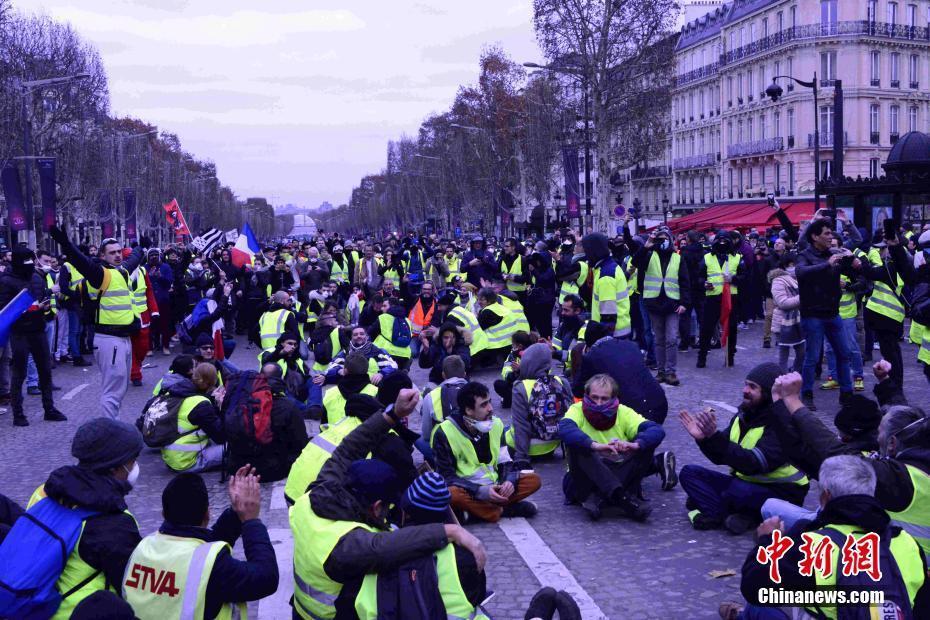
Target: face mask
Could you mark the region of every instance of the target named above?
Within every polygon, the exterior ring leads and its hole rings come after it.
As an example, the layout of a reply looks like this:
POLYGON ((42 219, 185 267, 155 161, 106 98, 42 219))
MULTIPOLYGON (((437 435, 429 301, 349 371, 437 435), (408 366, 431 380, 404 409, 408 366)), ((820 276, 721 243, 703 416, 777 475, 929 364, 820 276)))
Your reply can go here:
POLYGON ((473 426, 478 433, 487 434, 492 430, 493 426, 493 419, 489 418, 489 419, 482 421, 474 421, 473 426))
MULTIPOLYGON (((135 462, 131 470, 126 470, 128 475, 127 481, 130 486, 134 487, 139 477, 140 473, 140 468, 138 462, 135 462)), ((124 464, 122 468, 126 469, 124 464)))
POLYGON ((795 267, 793 266, 786 269, 787 273, 792 276, 795 276, 795 267))
POLYGON ((661 251, 667 251, 670 247, 671 245, 670 240, 666 239, 663 239, 660 244, 659 246, 661 251))
POLYGON ((202 269, 202 265, 200 264, 196 264, 196 263, 191 265, 191 269, 194 271, 201 271, 202 269))

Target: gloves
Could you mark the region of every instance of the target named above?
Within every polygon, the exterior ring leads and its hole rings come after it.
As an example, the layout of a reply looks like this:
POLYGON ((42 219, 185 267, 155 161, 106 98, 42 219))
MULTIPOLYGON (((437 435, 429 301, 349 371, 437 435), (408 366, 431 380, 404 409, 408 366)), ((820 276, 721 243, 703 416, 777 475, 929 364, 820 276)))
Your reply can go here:
POLYGON ((70 242, 63 224, 61 228, 57 226, 52 226, 49 230, 49 235, 60 245, 65 245, 70 242))
POLYGON ((151 240, 144 234, 139 237, 139 244, 143 250, 148 250, 151 246, 151 240))

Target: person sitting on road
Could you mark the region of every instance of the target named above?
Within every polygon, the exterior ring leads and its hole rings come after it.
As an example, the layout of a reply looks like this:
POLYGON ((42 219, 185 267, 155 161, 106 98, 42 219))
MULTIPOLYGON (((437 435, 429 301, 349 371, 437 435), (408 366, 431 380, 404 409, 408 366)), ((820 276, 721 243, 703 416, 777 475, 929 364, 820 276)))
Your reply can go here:
POLYGON ((809 488, 809 478, 789 462, 775 428, 777 421, 773 411, 772 388, 781 373, 780 365, 771 362, 758 365, 749 372, 744 383, 742 404, 725 431, 718 430, 716 416, 711 408, 693 415, 683 409, 680 413, 680 420, 706 457, 714 464, 730 466, 732 473, 726 474, 693 464, 685 465, 678 474, 681 484, 688 496, 686 504, 691 522, 695 529, 704 530, 725 526, 732 534, 741 534, 758 525, 761 505, 773 496, 801 506, 809 488))
POLYGON ((512 406, 513 386, 517 381, 523 352, 538 340, 535 333, 520 330, 513 333, 511 337, 511 349, 502 367, 499 379, 495 379, 493 386, 495 391, 501 399, 503 408, 508 409, 512 406))
MULTIPOLYGON (((191 379, 182 377, 166 387, 163 383, 162 393, 167 393, 170 399, 180 399, 181 403, 178 412, 178 429, 182 434, 175 442, 161 449, 161 456, 166 465, 175 472, 183 472, 196 473, 217 467, 221 464, 226 437, 222 418, 211 394, 216 388, 217 376, 215 367, 211 364, 203 363, 194 367, 191 379)), ((220 405, 222 401, 220 392, 217 396, 220 405)))
POLYGON ((364 356, 368 364, 368 371, 370 382, 377 386, 384 377, 398 370, 398 366, 389 353, 373 344, 368 334, 364 328, 357 326, 351 329, 351 339, 347 348, 340 352, 334 357, 325 374, 325 384, 335 383, 339 377, 345 374, 344 366, 348 355, 354 353, 364 356))
POLYGON ((457 397, 458 411, 451 414, 434 430, 431 442, 435 455, 438 472, 444 477, 452 495, 452 505, 459 515, 460 521, 466 523, 472 517, 495 523, 503 517, 533 517, 537 511, 536 504, 525 499, 541 488, 541 478, 534 472, 522 472, 514 468, 504 440, 504 425, 500 419, 494 417, 489 391, 483 384, 473 381, 460 388, 457 397))
POLYGON ((512 425, 505 434, 507 444, 513 452, 514 466, 517 470, 531 469, 530 458, 553 453, 559 444, 558 425, 573 402, 569 381, 564 377, 551 372, 552 350, 547 342, 538 342, 523 351, 512 390, 512 425))
MULTIPOLYGON (((378 411, 347 436, 327 460, 308 493, 301 495, 289 512, 290 524, 294 539, 294 611, 298 617, 306 619, 336 617, 335 606, 344 584, 375 574, 401 567, 407 562, 445 551, 450 542, 464 547, 474 554, 479 571, 483 570, 487 556, 482 543, 461 526, 449 524, 431 524, 392 529, 387 518, 389 505, 398 502, 403 489, 396 472, 383 461, 363 458, 383 440, 390 429, 414 410, 419 400, 417 390, 407 389, 399 393, 393 405, 378 411)), ((461 598, 456 596, 454 600, 441 599, 448 612, 463 617, 473 617, 475 610, 460 606, 461 598)), ((362 399, 368 397, 357 395, 350 399, 362 399)))
POLYGON ((478 324, 484 332, 487 338, 488 344, 483 356, 488 360, 494 360, 496 365, 505 358, 510 348, 511 339, 515 332, 522 331, 529 332, 529 325, 524 315, 518 301, 508 299, 507 303, 517 306, 512 307, 505 304, 503 295, 496 292, 493 288, 484 287, 477 293, 477 301, 481 309, 477 316, 478 324))
POLYGON ((448 356, 456 355, 463 361, 467 372, 471 365, 470 346, 472 342, 472 334, 466 329, 462 328, 451 322, 445 322, 437 330, 430 328, 421 333, 421 346, 418 360, 420 368, 429 368, 429 382, 438 385, 442 380, 442 368, 443 362, 448 356))
POLYGON ((643 477, 658 471, 662 479, 662 489, 669 490, 677 483, 674 453, 667 452, 654 456, 654 452, 665 436, 664 430, 655 422, 646 419, 631 409, 619 403, 617 385, 609 375, 599 374, 588 380, 583 401, 572 405, 559 424, 559 435, 565 445, 568 457, 569 469, 563 480, 563 490, 569 502, 582 505, 593 520, 598 520, 607 507, 619 508, 624 514, 638 521, 644 521, 652 510, 639 504, 634 497, 641 494, 641 481, 643 477))
POLYGON ((313 403, 309 402, 310 387, 313 383, 313 378, 308 375, 306 364, 300 355, 300 337, 294 332, 285 332, 280 335, 274 347, 263 351, 259 356, 260 368, 267 364, 272 363, 278 365, 282 372, 281 377, 287 389, 288 393, 300 407, 302 411, 309 410, 313 403))
POLYGON ((328 388, 323 397, 323 414, 322 421, 331 425, 337 423, 345 417, 345 409, 346 399, 351 395, 361 393, 371 396, 376 396, 378 388, 370 382, 368 372, 368 360, 364 355, 357 353, 350 353, 345 357, 344 373, 337 378, 336 385, 328 388))
POLYGON ((157 532, 144 538, 136 548, 129 561, 129 568, 121 580, 123 592, 139 620, 161 620, 165 618, 201 617, 206 618, 229 617, 235 605, 245 617, 245 603, 271 596, 277 590, 279 578, 275 553, 265 526, 259 518, 261 502, 260 479, 249 466, 245 465, 229 478, 228 491, 231 506, 222 513, 212 528, 208 528, 210 517, 209 496, 203 479, 197 474, 183 473, 169 481, 162 493, 162 513, 164 520, 157 532), (146 580, 148 574, 142 570, 171 571, 177 576, 172 592, 160 587, 155 593, 146 580), (232 557, 232 549, 240 535, 246 559, 242 561, 232 557))
POLYGON ((413 353, 411 344, 414 340, 413 325, 407 317, 406 309, 402 301, 398 299, 390 301, 389 306, 368 329, 368 335, 375 346, 387 352, 399 368, 404 369, 409 367, 413 353))
POLYGON ((435 467, 435 458, 430 443, 434 429, 454 411, 458 410, 457 399, 458 392, 467 382, 465 364, 458 355, 450 355, 443 360, 442 375, 444 381, 428 392, 421 405, 421 436, 416 442, 416 446, 431 465, 435 467))

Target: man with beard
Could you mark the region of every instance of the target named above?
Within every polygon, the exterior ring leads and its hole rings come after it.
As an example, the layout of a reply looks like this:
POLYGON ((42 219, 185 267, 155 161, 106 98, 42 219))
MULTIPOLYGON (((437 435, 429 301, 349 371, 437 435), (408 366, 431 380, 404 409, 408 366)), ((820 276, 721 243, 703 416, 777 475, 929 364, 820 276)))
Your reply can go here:
POLYGON ((658 369, 657 380, 672 386, 680 385, 676 370, 679 318, 690 309, 690 283, 688 269, 682 265, 681 256, 675 252, 668 229, 661 228, 651 234, 643 246, 633 257, 633 262, 638 272, 643 274, 643 285, 642 294, 644 306, 648 313, 655 337, 656 360, 658 369))
POLYGON ((466 251, 462 259, 460 267, 465 274, 466 281, 477 288, 481 288, 483 279, 488 280, 496 273, 497 265, 492 253, 486 249, 486 244, 484 238, 479 235, 472 238, 470 250, 466 251))
POLYGON ((431 280, 423 283, 420 294, 415 300, 407 315, 412 327, 412 337, 410 345, 412 358, 418 357, 420 350, 420 335, 426 331, 427 338, 432 335, 430 327, 435 325, 433 319, 437 308, 434 296, 434 286, 431 280))
POLYGON ((46 322, 51 316, 51 302, 45 274, 37 271, 33 251, 25 247, 18 247, 13 250, 11 271, 0 274, 0 307, 4 307, 23 290, 27 291, 34 301, 12 325, 9 344, 11 352, 11 400, 14 426, 26 426, 30 425, 24 414, 22 388, 26 373, 27 360, 31 353, 38 372, 45 421, 66 421, 66 417, 55 408, 52 395, 52 380, 50 352, 45 333, 46 322))
POLYGON ((559 310, 560 322, 552 340, 554 358, 566 363, 566 371, 571 370, 570 355, 583 324, 581 314, 584 308, 584 302, 578 295, 570 294, 564 297, 559 310))
POLYGON ((704 319, 701 324, 697 368, 704 368, 711 341, 722 318, 724 290, 729 286, 730 304, 730 311, 726 335, 721 332, 721 340, 726 336, 727 340, 726 366, 733 366, 736 349, 737 329, 737 302, 738 288, 746 280, 747 272, 740 253, 734 251, 731 238, 726 231, 719 231, 714 240, 711 252, 704 256, 704 262, 701 266, 700 277, 704 282, 705 294, 705 302, 704 319))
POLYGON ((378 385, 384 377, 398 370, 397 364, 386 351, 374 345, 363 327, 357 326, 352 329, 350 342, 347 348, 335 356, 326 373, 326 384, 335 383, 339 376, 345 375, 346 357, 353 352, 359 354, 367 358, 369 378, 372 384, 378 385))
POLYGON ((780 367, 774 363, 763 363, 752 369, 745 379, 742 404, 725 432, 718 430, 716 416, 711 408, 693 415, 683 409, 679 415, 683 426, 696 441, 699 448, 713 464, 730 466, 732 473, 726 474, 696 465, 687 465, 679 472, 679 480, 688 497, 686 504, 693 527, 699 530, 713 529, 723 526, 733 534, 741 534, 759 524, 761 505, 773 496, 801 506, 809 488, 808 477, 788 462, 785 450, 775 429, 777 422, 773 409, 772 388, 781 373, 780 367))

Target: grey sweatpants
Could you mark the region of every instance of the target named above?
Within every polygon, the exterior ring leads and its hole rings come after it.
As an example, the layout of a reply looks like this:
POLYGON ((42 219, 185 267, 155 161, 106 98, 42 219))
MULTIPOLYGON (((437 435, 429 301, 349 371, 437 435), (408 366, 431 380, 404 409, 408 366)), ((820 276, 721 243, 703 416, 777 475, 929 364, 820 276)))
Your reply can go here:
POLYGON ((113 419, 118 419, 121 402, 128 389, 129 378, 131 366, 132 347, 130 338, 113 336, 96 332, 94 338, 94 357, 101 374, 101 410, 104 415, 113 419))
POLYGON ((675 313, 661 314, 648 312, 654 335, 657 367, 659 371, 667 373, 676 373, 679 324, 679 315, 675 313))

